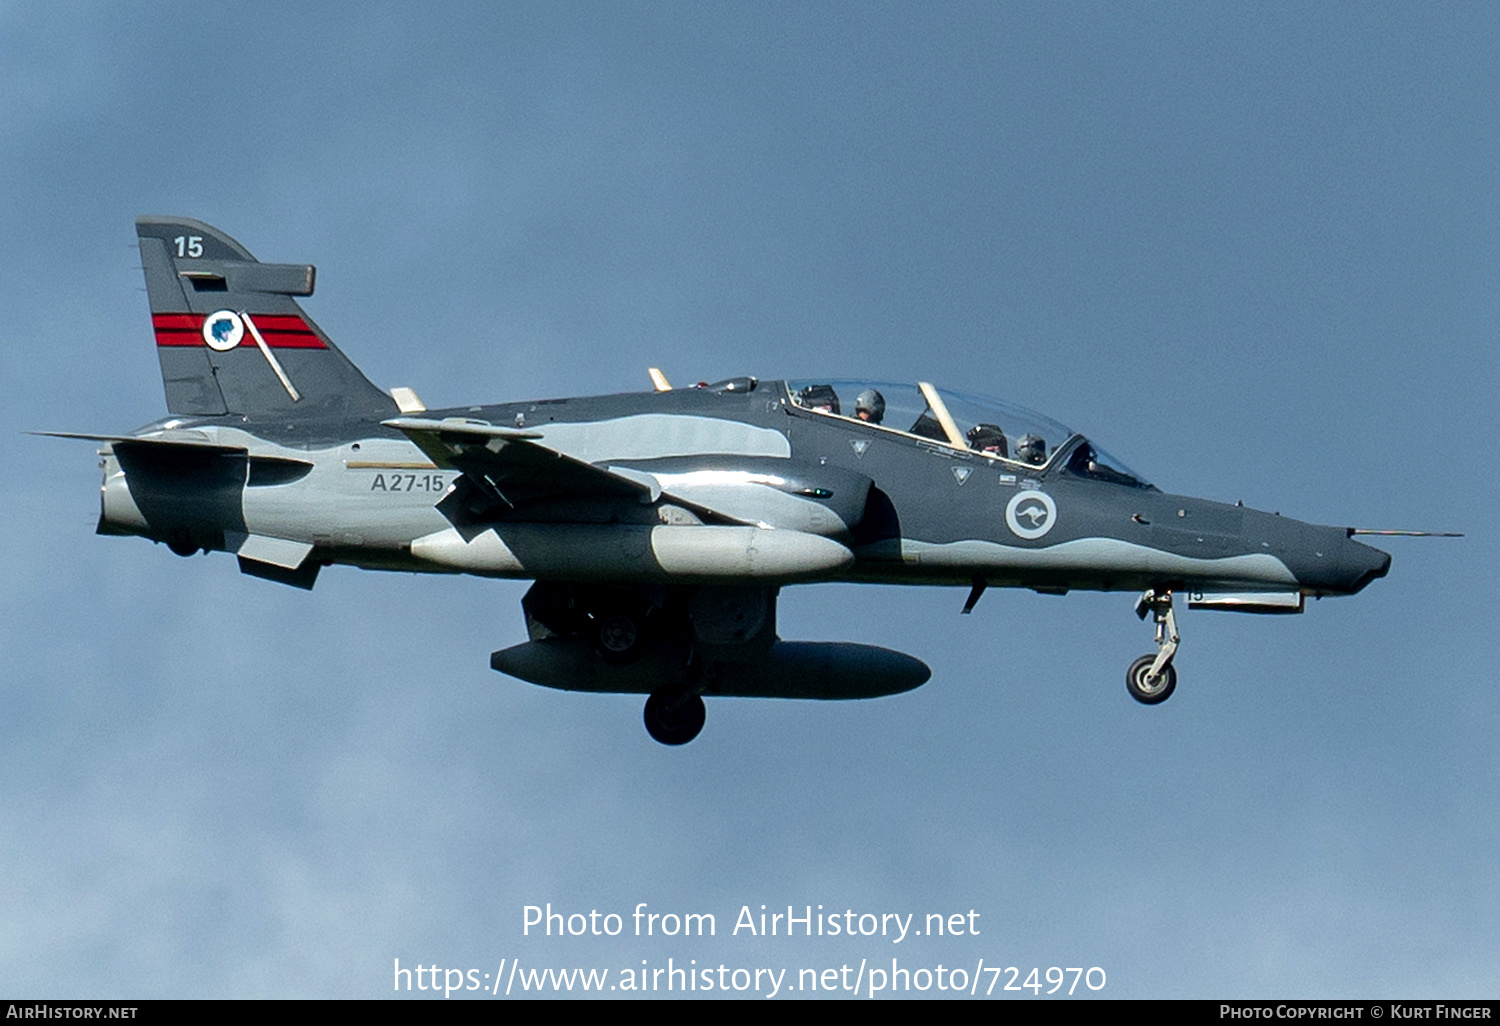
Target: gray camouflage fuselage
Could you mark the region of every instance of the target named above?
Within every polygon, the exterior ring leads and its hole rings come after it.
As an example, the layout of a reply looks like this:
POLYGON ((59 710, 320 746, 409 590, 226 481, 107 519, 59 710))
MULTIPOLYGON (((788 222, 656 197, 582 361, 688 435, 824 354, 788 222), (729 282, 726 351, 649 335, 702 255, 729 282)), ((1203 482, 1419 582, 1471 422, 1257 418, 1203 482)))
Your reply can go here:
MULTIPOLYGON (((498 536, 564 525, 632 526, 743 525, 825 537, 847 548, 853 559, 837 567, 788 573, 784 582, 813 578, 862 582, 1015 586, 1043 589, 1301 592, 1313 596, 1351 594, 1385 572, 1389 558, 1337 528, 1321 527, 1260 511, 1069 474, 1066 455, 1085 439, 1070 438, 1045 468, 1029 467, 795 406, 782 382, 761 382, 748 391, 693 389, 431 411, 427 417, 523 426, 543 445, 602 468, 650 475, 660 484, 660 497, 544 498, 488 511, 488 528, 498 536), (1039 490, 1055 502, 1055 525, 1040 539, 1021 538, 1007 527, 1005 507, 1022 490, 1039 490)), ((248 457, 210 483, 206 471, 149 484, 110 465, 105 491, 105 528, 211 550, 226 550, 243 534, 306 543, 316 562, 419 571, 464 571, 520 578, 545 577, 554 556, 515 570, 414 556, 413 543, 456 529, 436 505, 462 475, 438 466, 400 431, 374 423, 224 424, 221 418, 173 419, 138 432, 145 437, 190 438, 246 450, 248 457)), ((656 582, 672 577, 648 561, 633 575, 607 574, 623 583, 656 582)), ((567 577, 598 581, 586 567, 567 577)))

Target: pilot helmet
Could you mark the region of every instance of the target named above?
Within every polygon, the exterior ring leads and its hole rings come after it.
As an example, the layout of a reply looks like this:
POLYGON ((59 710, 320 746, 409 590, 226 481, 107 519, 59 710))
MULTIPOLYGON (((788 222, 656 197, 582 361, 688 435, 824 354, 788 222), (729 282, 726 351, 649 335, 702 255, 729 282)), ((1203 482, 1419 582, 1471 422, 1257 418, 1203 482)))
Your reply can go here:
POLYGON ((1029 432, 1017 443, 1016 454, 1021 461, 1035 465, 1040 465, 1046 463, 1046 442, 1041 436, 1029 432))
POLYGON ((988 423, 980 423, 969 430, 965 436, 971 449, 1004 457, 1008 456, 1006 439, 1001 429, 996 425, 988 423))
POLYGON ((882 422, 885 410, 885 400, 879 391, 873 388, 867 388, 859 393, 856 398, 855 407, 856 416, 871 423, 878 424, 882 422))
POLYGON ((836 414, 840 414, 840 406, 838 396, 830 384, 812 384, 805 387, 798 393, 797 398, 799 405, 815 410, 836 414))

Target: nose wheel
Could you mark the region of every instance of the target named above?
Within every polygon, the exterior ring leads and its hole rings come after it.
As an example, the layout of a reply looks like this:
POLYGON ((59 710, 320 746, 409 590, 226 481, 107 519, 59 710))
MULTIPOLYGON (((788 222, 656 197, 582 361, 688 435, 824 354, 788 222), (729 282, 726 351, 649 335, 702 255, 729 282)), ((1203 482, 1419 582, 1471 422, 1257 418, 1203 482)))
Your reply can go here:
POLYGON ((1136 605, 1136 613, 1143 621, 1149 613, 1155 618, 1157 654, 1143 656, 1132 663, 1126 673, 1126 685, 1131 697, 1144 704, 1154 705, 1165 701, 1176 688, 1176 672, 1172 662, 1180 642, 1176 626, 1170 590, 1158 592, 1153 589, 1146 591, 1136 605))
POLYGON ((1127 689, 1132 697, 1143 704, 1150 705, 1158 704, 1170 697, 1176 686, 1176 671, 1172 665, 1168 664, 1153 676, 1152 669, 1157 657, 1152 655, 1145 655, 1134 661, 1127 671, 1126 680, 1127 689))

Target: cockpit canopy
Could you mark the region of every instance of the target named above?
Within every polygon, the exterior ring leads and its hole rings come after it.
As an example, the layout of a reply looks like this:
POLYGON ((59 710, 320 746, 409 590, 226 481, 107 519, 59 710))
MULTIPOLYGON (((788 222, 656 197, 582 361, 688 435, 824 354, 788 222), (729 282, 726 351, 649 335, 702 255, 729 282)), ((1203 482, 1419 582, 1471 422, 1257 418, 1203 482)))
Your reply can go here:
POLYGON ((798 380, 786 382, 790 401, 798 407, 970 451, 1035 472, 1048 468, 1061 455, 1066 454, 1064 473, 1136 487, 1152 487, 1123 464, 1058 422, 1024 408, 986 397, 939 389, 927 383, 907 384, 842 380, 798 380))

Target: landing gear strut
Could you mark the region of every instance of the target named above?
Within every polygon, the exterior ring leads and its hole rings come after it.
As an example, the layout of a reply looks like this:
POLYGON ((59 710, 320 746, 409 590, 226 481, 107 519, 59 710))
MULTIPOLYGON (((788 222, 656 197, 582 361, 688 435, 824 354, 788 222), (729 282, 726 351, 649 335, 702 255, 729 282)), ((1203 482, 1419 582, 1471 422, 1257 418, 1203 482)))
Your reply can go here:
POLYGON ((1136 605, 1136 613, 1143 621, 1149 612, 1155 619, 1158 652, 1154 655, 1146 655, 1134 661, 1127 671, 1126 680, 1127 689, 1133 698, 1144 704, 1153 705, 1165 701, 1174 691, 1176 684, 1176 671, 1172 664, 1180 639, 1177 631, 1170 590, 1158 592, 1153 589, 1146 591, 1136 605))

